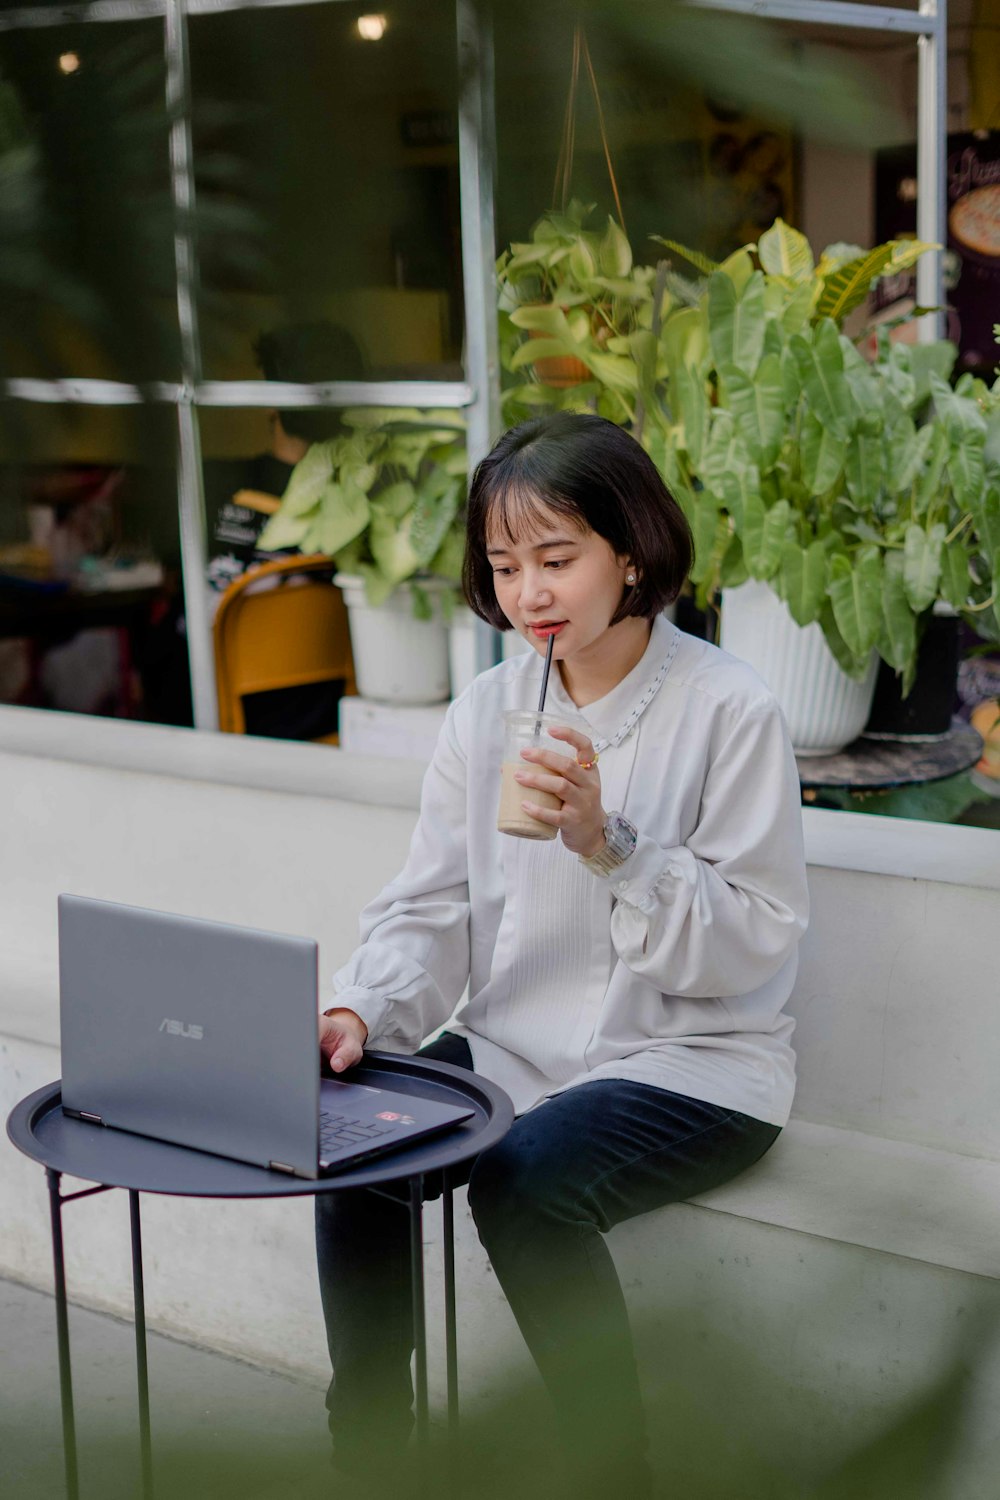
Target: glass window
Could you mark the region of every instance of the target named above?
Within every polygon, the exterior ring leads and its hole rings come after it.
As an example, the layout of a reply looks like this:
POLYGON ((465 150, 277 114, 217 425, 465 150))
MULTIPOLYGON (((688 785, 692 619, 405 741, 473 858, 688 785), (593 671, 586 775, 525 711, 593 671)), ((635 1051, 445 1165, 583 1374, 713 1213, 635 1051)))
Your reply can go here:
POLYGON ((180 582, 174 414, 169 408, 56 406, 9 402, 0 440, 0 702, 190 726, 191 704, 180 582))
POLYGON ((340 349, 296 378, 460 378, 462 304, 457 149, 457 95, 453 7, 442 0, 416 0, 389 13, 382 37, 366 41, 358 32, 359 7, 346 5, 287 7, 191 18, 195 161, 199 192, 213 181, 224 195, 229 237, 220 231, 218 254, 201 246, 201 306, 207 378, 259 378, 263 371, 253 348, 260 333, 308 323, 338 330, 340 349))
POLYGON ((4 306, 0 343, 0 376, 99 377, 130 381, 176 379, 178 370, 174 283, 173 218, 170 190, 162 20, 136 23, 40 27, 0 33, 0 146, 5 167, 0 213, 0 285, 4 306))

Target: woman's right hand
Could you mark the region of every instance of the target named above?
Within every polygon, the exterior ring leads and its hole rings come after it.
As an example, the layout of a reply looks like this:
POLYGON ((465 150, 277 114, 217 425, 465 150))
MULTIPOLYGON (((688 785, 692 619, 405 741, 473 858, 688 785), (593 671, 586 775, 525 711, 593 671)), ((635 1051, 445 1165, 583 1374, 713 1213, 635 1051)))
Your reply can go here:
POLYGON ((353 1011, 347 1008, 331 1009, 319 1017, 319 1046, 334 1073, 341 1072, 361 1061, 364 1045, 368 1035, 368 1028, 362 1019, 353 1011))

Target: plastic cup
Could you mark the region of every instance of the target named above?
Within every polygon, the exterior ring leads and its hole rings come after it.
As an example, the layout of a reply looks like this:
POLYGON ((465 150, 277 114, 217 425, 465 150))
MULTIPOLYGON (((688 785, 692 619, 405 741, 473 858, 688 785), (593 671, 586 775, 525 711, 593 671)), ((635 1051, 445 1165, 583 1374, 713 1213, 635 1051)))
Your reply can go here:
POLYGON ((501 776, 500 802, 497 827, 499 831, 517 837, 539 840, 550 840, 556 837, 558 829, 533 817, 523 810, 521 803, 526 800, 548 809, 559 810, 563 803, 555 794, 524 785, 514 780, 515 772, 532 768, 532 763, 521 759, 521 751, 526 748, 545 749, 570 758, 574 755, 573 747, 563 740, 554 738, 547 732, 554 727, 574 727, 565 717, 533 710, 511 710, 504 713, 504 754, 501 776))

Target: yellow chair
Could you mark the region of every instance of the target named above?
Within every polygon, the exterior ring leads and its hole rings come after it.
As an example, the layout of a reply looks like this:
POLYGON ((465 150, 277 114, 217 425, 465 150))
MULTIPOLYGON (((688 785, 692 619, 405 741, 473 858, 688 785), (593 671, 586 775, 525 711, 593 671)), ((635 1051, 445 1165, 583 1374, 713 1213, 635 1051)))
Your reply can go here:
MULTIPOLYGON (((346 608, 340 591, 329 579, 310 576, 333 570, 332 558, 324 555, 299 555, 280 558, 251 568, 231 584, 222 595, 213 624, 213 631, 219 725, 223 732, 247 733, 242 697, 256 692, 341 679, 345 684, 345 694, 357 694, 346 608), (266 580, 273 581, 266 589, 253 587, 266 580)), ((340 736, 333 734, 320 737, 322 742, 337 744, 340 736)))

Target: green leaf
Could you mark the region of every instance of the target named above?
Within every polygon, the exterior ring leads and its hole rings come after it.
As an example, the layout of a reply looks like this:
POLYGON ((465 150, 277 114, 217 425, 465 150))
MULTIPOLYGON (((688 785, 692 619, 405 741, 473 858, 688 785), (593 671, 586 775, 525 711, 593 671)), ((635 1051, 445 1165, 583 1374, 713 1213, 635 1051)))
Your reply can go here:
POLYGON ((750 466, 750 457, 745 441, 737 428, 732 413, 722 408, 717 408, 712 411, 708 441, 703 452, 700 475, 706 483, 713 484, 720 482, 729 474, 738 472, 750 466))
POLYGON ((519 328, 539 332, 551 338, 571 342, 570 328, 562 307, 551 304, 538 304, 521 307, 510 314, 512 324, 519 328))
POLYGON ((913 611, 918 614, 930 606, 937 596, 941 567, 941 555, 946 529, 942 523, 933 524, 929 532, 915 522, 907 527, 904 544, 904 583, 907 598, 913 611))
POLYGON ((430 596, 427 590, 416 583, 411 583, 409 587, 413 610, 413 617, 420 621, 430 621, 433 617, 433 610, 430 596))
POLYGON ((420 560, 411 542, 411 533, 413 512, 398 522, 387 516, 376 514, 372 516, 369 532, 369 542, 374 560, 382 576, 395 585, 408 578, 419 569, 420 560))
POLYGON ((845 465, 845 473, 848 492, 857 505, 867 510, 873 510, 881 492, 883 473, 883 448, 881 438, 857 432, 848 446, 845 465))
POLYGON ((324 492, 322 506, 316 525, 315 533, 320 551, 333 555, 365 530, 372 518, 372 512, 366 494, 349 480, 337 485, 329 485, 324 492))
POLYGON ((683 368, 699 369, 707 349, 707 337, 704 314, 701 308, 683 308, 670 314, 664 323, 661 332, 661 341, 670 377, 675 379, 677 371, 683 368))
POLYGON ((771 468, 777 456, 785 426, 785 411, 780 359, 773 354, 763 356, 754 378, 731 364, 719 369, 727 402, 734 415, 752 458, 763 469, 771 468))
POLYGON ((638 374, 634 361, 628 358, 608 354, 592 353, 588 350, 581 348, 578 355, 599 380, 610 389, 634 395, 638 386, 638 374))
POLYGON ((943 423, 950 442, 957 444, 969 440, 985 441, 987 428, 986 419, 977 402, 954 391, 936 374, 930 373, 929 383, 936 410, 943 423))
MULTIPOLYGON (((980 500, 971 507, 974 516, 976 532, 981 549, 987 557, 991 557, 1000 547, 1000 491, 991 488, 980 500)), ((994 580, 999 576, 994 569, 994 580)))
POLYGON ((289 518, 305 516, 315 509, 320 502, 324 490, 330 483, 335 470, 334 457, 336 440, 313 443, 293 469, 283 496, 281 511, 277 513, 289 518))
POLYGON ((961 536, 951 540, 943 549, 941 557, 941 574, 940 591, 943 597, 954 609, 961 610, 968 605, 971 586, 971 578, 969 566, 969 554, 961 536))
POLYGON ((856 411, 844 373, 844 357, 838 332, 833 321, 825 320, 817 326, 811 341, 802 335, 794 335, 790 341, 810 409, 817 419, 838 438, 847 438, 856 424, 856 411))
POLYGON ((915 488, 915 504, 918 515, 926 512, 928 505, 933 504, 939 497, 942 485, 942 480, 948 456, 948 440, 942 428, 936 426, 928 429, 932 434, 928 446, 925 466, 922 473, 918 473, 915 488))
POLYGON ((416 499, 416 489, 410 481, 400 481, 386 487, 370 498, 372 504, 394 519, 399 519, 411 509, 416 499))
POLYGON ((697 506, 693 516, 689 518, 692 528, 694 548, 694 561, 690 573, 691 581, 697 585, 707 577, 711 566, 712 555, 720 518, 717 502, 709 491, 701 491, 697 496, 697 506))
POLYGON ((683 426, 683 442, 693 469, 697 472, 700 468, 708 434, 709 404, 704 381, 695 371, 682 367, 677 372, 674 379, 677 414, 683 426))
POLYGON ((738 531, 743 529, 747 504, 755 498, 761 498, 761 484, 759 472, 752 464, 744 464, 721 475, 715 482, 715 487, 722 499, 729 513, 733 517, 738 531))
POLYGON ((268 521, 259 536, 257 545, 261 551, 279 551, 286 548, 296 548, 300 547, 314 524, 314 516, 294 517, 278 511, 268 521))
POLYGON ((894 273, 910 267, 924 252, 937 247, 920 241, 891 241, 837 266, 824 276, 822 289, 815 308, 815 318, 830 318, 839 323, 864 300, 874 280, 889 271, 894 273))
POLYGON ((843 470, 848 446, 846 439, 839 437, 812 412, 807 410, 802 425, 800 452, 802 477, 812 496, 826 494, 836 483, 843 470))
POLYGON ((885 661, 897 671, 903 671, 913 660, 916 650, 916 622, 906 591, 903 553, 893 552, 887 554, 884 561, 882 599, 883 629, 879 639, 880 653, 885 661))
POLYGON ((509 360, 507 366, 512 373, 527 366, 531 366, 541 359, 570 355, 579 358, 579 349, 568 339, 542 337, 527 340, 517 348, 509 360))
POLYGON ((742 247, 725 258, 721 264, 720 269, 733 283, 740 296, 755 272, 755 265, 750 253, 751 247, 742 247))
POLYGON ((754 374, 762 354, 765 328, 764 281, 761 272, 754 272, 741 295, 725 272, 719 271, 710 276, 708 293, 709 341, 717 368, 733 364, 750 376, 754 374))
POLYGON ((784 408, 789 422, 793 420, 802 392, 802 382, 798 363, 791 348, 786 345, 782 352, 780 362, 784 408))
POLYGON ((868 664, 867 654, 859 658, 854 656, 841 634, 836 621, 831 600, 828 595, 822 606, 819 620, 826 642, 839 665, 849 675, 856 678, 863 676, 868 664))
POLYGON ((894 494, 910 489, 925 461, 933 434, 931 427, 923 427, 918 432, 911 418, 904 413, 885 434, 886 481, 889 491, 894 494))
POLYGON ((617 223, 609 216, 606 230, 600 245, 598 256, 600 272, 606 276, 625 277, 632 270, 633 256, 629 241, 617 223))
POLYGON ((985 467, 983 443, 975 441, 970 437, 951 446, 948 458, 948 471, 954 493, 959 505, 968 511, 978 502, 983 493, 985 482, 985 467))
POLYGON ((395 587, 394 581, 372 565, 363 563, 359 567, 359 572, 364 582, 367 603, 375 609, 385 602, 395 587))
POLYGON ((596 257, 584 237, 579 237, 571 248, 567 260, 568 266, 571 274, 577 283, 583 283, 596 276, 600 268, 596 257))
POLYGON ((782 499, 769 509, 765 509, 759 497, 749 496, 745 502, 742 532, 743 551, 747 566, 752 576, 762 580, 770 579, 778 570, 787 536, 791 513, 787 500, 782 499))
POLYGON ((699 251, 688 249, 677 242, 657 235, 653 235, 649 238, 662 245, 668 250, 684 259, 698 270, 705 276, 709 276, 720 269, 719 263, 711 260, 699 251))
POLYGON ((747 581, 750 575, 746 564, 740 536, 733 534, 720 562, 719 581, 722 588, 735 588, 747 581))
POLYGON ((829 566, 826 545, 817 539, 804 549, 795 542, 786 542, 781 551, 780 568, 780 591, 795 622, 803 627, 819 619, 825 597, 829 566))
POLYGON ((843 640, 856 661, 866 657, 878 640, 882 623, 882 562, 878 549, 873 546, 862 548, 856 555, 853 566, 846 554, 838 553, 832 557, 829 592, 834 617, 843 640))
POLYGON ((781 326, 787 335, 803 330, 808 323, 811 316, 814 287, 813 283, 807 283, 797 288, 787 303, 781 316, 781 326))
POLYGON ((757 249, 761 265, 765 272, 786 277, 795 282, 811 282, 814 269, 814 260, 809 243, 805 236, 792 228, 779 217, 769 229, 759 239, 757 249))

